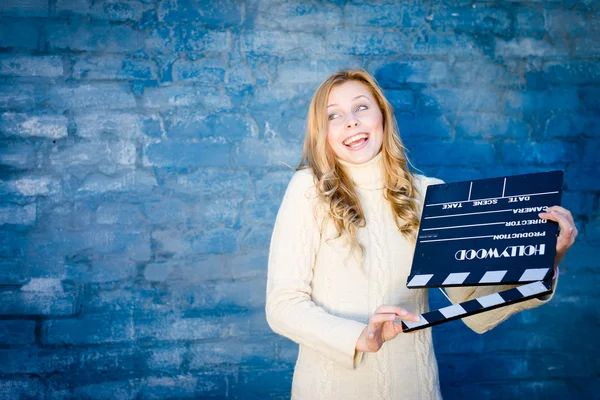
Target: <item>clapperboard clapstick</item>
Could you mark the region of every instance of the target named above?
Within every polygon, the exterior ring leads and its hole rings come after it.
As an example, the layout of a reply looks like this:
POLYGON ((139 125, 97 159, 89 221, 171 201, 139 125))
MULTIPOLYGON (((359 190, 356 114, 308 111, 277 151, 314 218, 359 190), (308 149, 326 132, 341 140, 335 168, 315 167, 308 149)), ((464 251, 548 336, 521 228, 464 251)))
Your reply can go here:
POLYGON ((538 214, 547 208, 561 203, 563 171, 546 172, 428 186, 412 266, 407 282, 407 288, 423 288, 453 286, 501 285, 515 284, 522 285, 515 288, 422 314, 419 323, 403 321, 404 331, 413 331, 552 293, 551 280, 554 263, 558 223, 539 219, 538 214))

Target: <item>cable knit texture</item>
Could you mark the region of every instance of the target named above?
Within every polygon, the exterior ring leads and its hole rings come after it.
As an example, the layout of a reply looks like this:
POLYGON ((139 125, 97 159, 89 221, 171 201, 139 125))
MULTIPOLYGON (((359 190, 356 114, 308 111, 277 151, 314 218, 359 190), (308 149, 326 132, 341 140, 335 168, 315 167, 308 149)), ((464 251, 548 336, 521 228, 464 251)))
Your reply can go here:
MULTIPOLYGON (((407 277, 410 271, 414 248, 398 231, 391 206, 384 196, 382 152, 365 164, 356 165, 340 161, 353 180, 367 221, 366 227, 357 229, 358 238, 366 247, 362 269, 357 253, 349 257, 349 243, 345 236, 327 241, 337 235, 334 225, 326 216, 326 207, 317 197, 311 169, 298 170, 292 177, 281 204, 272 234, 269 258, 266 307, 267 320, 273 331, 300 344, 292 384, 292 399, 440 399, 437 365, 433 350, 431 330, 427 329, 411 334, 401 334, 385 344, 378 353, 362 353, 355 350, 356 343, 373 312, 381 305, 397 305, 416 313, 428 312, 427 289, 406 289, 407 277)), ((465 323, 476 332, 485 332, 520 310, 535 307, 548 300, 533 300, 466 318, 465 323)), ((486 287, 449 288, 447 292, 455 303, 507 289, 508 285, 486 287)), ((440 184, 440 180, 417 175, 415 181, 422 201, 428 184, 440 184)))

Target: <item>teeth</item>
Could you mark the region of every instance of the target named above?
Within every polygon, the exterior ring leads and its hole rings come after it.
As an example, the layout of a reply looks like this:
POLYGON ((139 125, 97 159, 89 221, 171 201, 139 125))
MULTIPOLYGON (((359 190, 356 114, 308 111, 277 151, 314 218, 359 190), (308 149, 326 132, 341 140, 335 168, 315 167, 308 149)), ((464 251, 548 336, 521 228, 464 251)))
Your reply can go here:
POLYGON ((345 145, 349 145, 354 142, 364 138, 368 138, 368 135, 363 133, 364 134, 359 134, 347 139, 343 142, 345 145))

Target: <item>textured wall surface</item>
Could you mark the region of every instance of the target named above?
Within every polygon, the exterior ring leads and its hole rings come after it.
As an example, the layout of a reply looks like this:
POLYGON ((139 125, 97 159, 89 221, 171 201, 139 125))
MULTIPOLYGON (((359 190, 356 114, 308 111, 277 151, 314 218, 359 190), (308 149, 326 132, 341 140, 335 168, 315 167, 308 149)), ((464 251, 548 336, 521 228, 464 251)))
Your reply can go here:
MULTIPOLYGON (((566 170, 564 205, 574 213, 581 234, 562 266, 559 289, 551 304, 515 316, 486 335, 476 335, 457 321, 433 329, 445 399, 548 398, 593 398, 600 392, 597 330, 599 326, 600 176, 600 1, 348 1, 35 0, 0 0, 0 398, 75 399, 288 398, 297 345, 272 333, 264 320, 264 302, 268 246, 274 219, 293 166, 299 162, 308 102, 319 81, 341 67, 363 66, 377 77, 395 108, 401 132, 415 165, 428 175, 449 181, 560 168, 566 170)), ((442 304, 439 293, 433 292, 432 308, 442 304)))

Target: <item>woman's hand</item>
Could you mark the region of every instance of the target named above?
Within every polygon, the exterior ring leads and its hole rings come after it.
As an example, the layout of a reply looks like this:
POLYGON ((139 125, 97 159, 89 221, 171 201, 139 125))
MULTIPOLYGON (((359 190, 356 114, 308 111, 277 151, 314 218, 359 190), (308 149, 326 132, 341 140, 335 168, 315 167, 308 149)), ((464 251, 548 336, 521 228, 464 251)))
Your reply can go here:
POLYGON ((402 325, 393 321, 398 318, 415 322, 419 321, 419 317, 400 307, 383 305, 377 308, 371 317, 367 326, 363 331, 356 344, 356 350, 364 352, 377 352, 385 342, 395 338, 398 334, 402 332, 402 325))
POLYGON ((539 217, 542 219, 555 221, 559 224, 560 230, 557 240, 555 262, 555 269, 564 257, 567 251, 573 244, 578 233, 571 212, 564 208, 559 206, 553 206, 547 208, 546 212, 539 213, 539 217))

